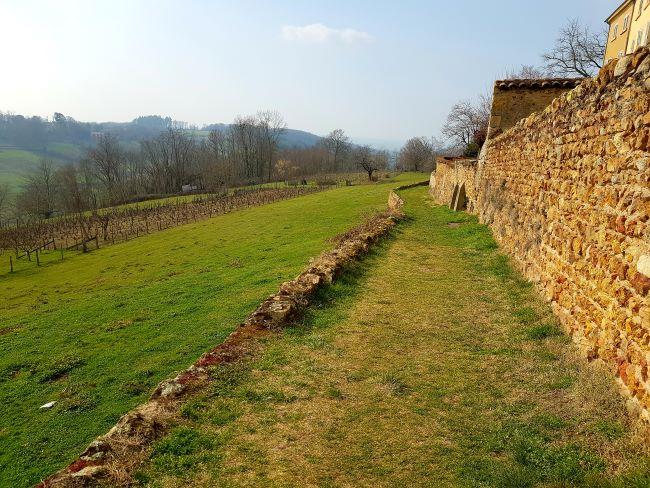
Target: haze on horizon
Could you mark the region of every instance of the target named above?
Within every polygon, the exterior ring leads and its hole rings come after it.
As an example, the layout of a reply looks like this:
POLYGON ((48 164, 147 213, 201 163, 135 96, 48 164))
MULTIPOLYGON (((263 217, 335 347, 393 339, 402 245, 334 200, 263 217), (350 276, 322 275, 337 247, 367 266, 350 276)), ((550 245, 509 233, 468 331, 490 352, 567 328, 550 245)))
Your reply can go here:
POLYGON ((179 0, 59 0, 2 0, 0 7, 0 39, 3 74, 0 78, 0 110, 30 115, 50 116, 55 110, 83 121, 126 121, 143 114, 160 114, 197 125, 232 121, 235 116, 269 108, 281 112, 289 127, 322 135, 335 128, 344 128, 355 140, 400 142, 417 135, 437 135, 451 106, 460 99, 466 99, 489 90, 490 81, 523 64, 540 64, 539 54, 553 45, 558 29, 570 18, 578 18, 587 26, 598 30, 615 5, 609 0, 550 0, 538 2, 460 0, 455 2, 412 0, 397 2, 363 0, 319 2, 243 0, 235 1, 179 0))

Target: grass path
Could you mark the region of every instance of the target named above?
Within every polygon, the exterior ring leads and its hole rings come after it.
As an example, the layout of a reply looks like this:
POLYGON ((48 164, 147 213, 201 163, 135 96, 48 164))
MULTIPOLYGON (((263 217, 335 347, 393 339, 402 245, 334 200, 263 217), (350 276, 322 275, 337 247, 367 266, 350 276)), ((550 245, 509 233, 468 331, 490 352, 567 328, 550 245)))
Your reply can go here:
POLYGON ((184 407, 184 421, 154 447, 149 463, 135 476, 140 485, 153 487, 284 486, 396 486, 494 486, 523 488, 530 486, 649 486, 648 464, 630 430, 622 402, 607 373, 576 358, 570 341, 560 332, 550 311, 529 285, 520 279, 497 249, 486 228, 477 224, 474 217, 431 206, 422 188, 404 192, 410 220, 401 225, 398 236, 324 293, 302 324, 266 341, 263 355, 249 362, 219 369, 213 389, 184 407))
POLYGON ((385 209, 388 193, 393 186, 423 180, 422 174, 409 174, 377 184, 342 188, 239 211, 167 230, 43 266, 0 277, 0 487, 28 488, 75 458, 95 436, 105 433, 121 415, 145 400, 158 382, 191 365, 202 353, 220 343, 265 297, 276 291, 280 283, 296 276, 311 258, 332 245, 327 239, 351 228, 372 212, 385 209), (39 406, 51 401, 58 402, 51 410, 39 410, 39 406))

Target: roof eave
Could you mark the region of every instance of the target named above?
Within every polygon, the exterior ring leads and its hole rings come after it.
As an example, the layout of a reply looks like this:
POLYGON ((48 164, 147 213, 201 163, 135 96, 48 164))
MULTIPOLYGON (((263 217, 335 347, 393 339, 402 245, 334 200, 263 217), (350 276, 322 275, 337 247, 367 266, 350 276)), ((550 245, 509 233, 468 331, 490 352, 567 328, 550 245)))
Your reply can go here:
POLYGON ((630 4, 634 4, 635 0, 626 0, 621 3, 621 4, 605 21, 605 23, 610 24, 610 21, 615 17, 626 7, 630 4))

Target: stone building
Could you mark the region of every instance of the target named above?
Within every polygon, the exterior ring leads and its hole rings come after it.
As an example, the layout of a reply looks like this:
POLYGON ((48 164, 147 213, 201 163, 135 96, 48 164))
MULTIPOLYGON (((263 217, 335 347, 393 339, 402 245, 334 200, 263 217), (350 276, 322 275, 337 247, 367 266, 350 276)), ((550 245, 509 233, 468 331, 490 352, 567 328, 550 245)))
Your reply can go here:
POLYGON ((494 86, 492 111, 489 126, 488 137, 492 137, 513 127, 516 123, 532 114, 544 110, 555 99, 564 93, 573 89, 580 84, 581 79, 569 78, 565 79, 539 79, 505 80, 496 81, 494 86))

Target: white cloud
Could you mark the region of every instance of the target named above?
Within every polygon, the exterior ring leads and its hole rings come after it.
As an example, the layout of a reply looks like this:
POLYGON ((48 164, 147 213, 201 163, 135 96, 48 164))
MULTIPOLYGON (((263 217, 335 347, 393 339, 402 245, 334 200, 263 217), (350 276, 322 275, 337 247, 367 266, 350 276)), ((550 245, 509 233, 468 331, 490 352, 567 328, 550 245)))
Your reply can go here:
POLYGON ((375 39, 369 33, 349 28, 343 29, 336 29, 328 27, 320 23, 301 26, 283 26, 281 32, 282 38, 287 41, 318 43, 324 43, 330 41, 339 41, 347 44, 372 42, 375 39))

